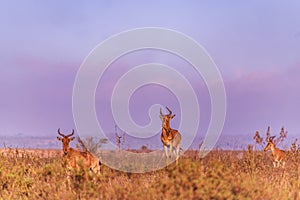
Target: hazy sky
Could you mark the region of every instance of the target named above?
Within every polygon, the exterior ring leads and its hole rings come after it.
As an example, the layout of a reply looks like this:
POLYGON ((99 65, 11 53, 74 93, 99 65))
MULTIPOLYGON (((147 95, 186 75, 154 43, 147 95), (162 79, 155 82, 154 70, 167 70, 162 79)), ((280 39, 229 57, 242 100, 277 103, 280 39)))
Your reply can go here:
MULTIPOLYGON (((161 27, 177 30, 193 38, 206 49, 218 67, 224 80, 227 97, 227 113, 225 125, 222 133, 223 137, 231 135, 238 135, 238 139, 248 138, 257 130, 265 132, 267 126, 271 126, 273 134, 278 134, 281 126, 285 126, 290 135, 297 136, 300 130, 300 89, 300 3, 296 1, 286 1, 282 3, 273 0, 261 1, 145 1, 93 1, 77 3, 73 1, 32 1, 1 1, 0 6, 0 117, 0 135, 14 135, 20 133, 27 135, 55 135, 58 127, 67 132, 75 127, 72 112, 72 92, 76 74, 83 60, 95 46, 112 35, 132 28, 151 27, 161 27)), ((210 101, 205 83, 195 76, 190 65, 179 58, 160 51, 145 50, 127 55, 114 62, 101 81, 97 90, 96 103, 98 118, 107 133, 114 132, 114 125, 109 102, 112 88, 119 77, 132 66, 150 62, 164 63, 175 68, 187 77, 195 89, 201 109, 199 135, 203 136, 207 128, 210 115, 210 101)), ((179 115, 172 124, 175 129, 180 119, 180 107, 174 96, 159 86, 150 86, 138 90, 131 99, 132 117, 140 124, 146 124, 149 119, 147 111, 151 105, 156 103, 167 104, 179 115)), ((151 140, 160 147, 160 140, 158 135, 151 140)))

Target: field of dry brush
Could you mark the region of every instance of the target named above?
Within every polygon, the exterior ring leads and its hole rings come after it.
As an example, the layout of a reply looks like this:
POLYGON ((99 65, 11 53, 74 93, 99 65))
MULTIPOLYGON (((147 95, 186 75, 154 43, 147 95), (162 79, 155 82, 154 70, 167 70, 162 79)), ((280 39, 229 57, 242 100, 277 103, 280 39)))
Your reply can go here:
POLYGON ((10 152, 2 152, 0 159, 0 198, 3 199, 145 199, 258 199, 300 199, 300 173, 299 156, 298 151, 294 152, 288 154, 288 160, 285 168, 272 168, 271 154, 258 151, 253 151, 250 147, 247 151, 230 151, 216 150, 210 153, 204 159, 199 159, 196 151, 188 151, 180 158, 178 166, 172 164, 161 170, 143 174, 133 174, 116 171, 107 167, 103 166, 101 175, 94 174, 81 169, 74 170, 68 180, 65 169, 62 165, 61 158, 59 151, 44 150, 40 150, 36 153, 32 150, 28 152, 20 150, 10 150, 10 152))

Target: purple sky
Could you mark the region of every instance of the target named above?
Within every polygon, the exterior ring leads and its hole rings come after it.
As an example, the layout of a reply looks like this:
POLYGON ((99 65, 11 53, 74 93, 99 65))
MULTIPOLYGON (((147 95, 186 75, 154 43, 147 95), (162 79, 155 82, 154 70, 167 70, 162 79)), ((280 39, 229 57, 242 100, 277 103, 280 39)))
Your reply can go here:
MULTIPOLYGON (((229 1, 222 3, 215 1, 189 1, 189 3, 181 1, 163 1, 165 3, 137 1, 116 2, 107 0, 75 4, 71 1, 53 1, 49 2, 33 1, 10 1, 2 2, 0 8, 0 21, 1 27, 0 36, 0 135, 14 135, 20 133, 37 136, 39 135, 56 136, 56 131, 59 127, 66 132, 75 127, 72 112, 72 90, 76 74, 83 60, 96 45, 110 36, 129 29, 150 26, 174 29, 191 37, 204 46, 218 67, 223 77, 227 95, 227 115, 225 125, 222 133, 222 137, 238 135, 237 139, 243 140, 243 136, 248 138, 257 130, 265 132, 267 125, 271 126, 273 134, 278 134, 282 125, 295 137, 299 135, 300 103, 300 2, 286 0, 284 4, 274 0, 245 2, 229 1)), ((96 97, 97 103, 98 118, 107 133, 115 131, 109 104, 109 99, 113 85, 117 79, 132 66, 150 62, 164 63, 177 69, 191 81, 199 99, 202 118, 200 122, 199 137, 205 133, 210 115, 210 101, 205 83, 198 80, 190 66, 179 58, 165 53, 150 50, 131 54, 114 62, 100 82, 96 97)), ((149 122, 147 111, 153 103, 167 104, 180 116, 180 109, 175 97, 162 88, 151 86, 137 91, 132 98, 130 110, 137 123, 142 124, 149 122)), ((174 127, 178 126, 180 117, 176 117, 172 123, 174 127)), ((152 145, 161 147, 159 136, 152 140, 158 142, 152 145)))

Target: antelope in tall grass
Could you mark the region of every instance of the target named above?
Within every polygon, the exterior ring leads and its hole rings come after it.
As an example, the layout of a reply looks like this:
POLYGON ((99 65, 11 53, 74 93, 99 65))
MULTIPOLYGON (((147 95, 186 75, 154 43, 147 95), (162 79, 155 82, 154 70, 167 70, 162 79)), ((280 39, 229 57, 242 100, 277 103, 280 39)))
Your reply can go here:
POLYGON ((74 130, 72 130, 72 133, 67 135, 62 134, 58 128, 58 133, 61 137, 56 136, 58 140, 62 142, 63 151, 64 155, 63 155, 66 160, 68 169, 69 168, 76 168, 82 165, 82 167, 89 169, 95 173, 99 173, 100 169, 101 163, 98 158, 89 152, 87 151, 79 151, 72 148, 69 148, 69 143, 75 139, 75 137, 70 137, 74 135, 74 130))
POLYGON ((171 129, 170 124, 170 120, 174 118, 177 115, 172 115, 172 111, 167 107, 166 108, 169 112, 170 113, 165 115, 162 113, 162 109, 160 109, 160 118, 162 122, 162 126, 161 141, 162 141, 167 159, 169 158, 168 151, 168 146, 170 149, 170 158, 172 158, 173 150, 173 148, 175 148, 176 158, 176 162, 178 165, 178 161, 180 149, 181 139, 181 135, 177 130, 171 129))
POLYGON ((272 151, 273 159, 273 165, 275 168, 280 166, 281 163, 284 168, 285 164, 285 160, 284 162, 286 156, 286 152, 285 151, 278 148, 277 149, 274 140, 275 136, 273 136, 271 137, 266 139, 267 143, 268 142, 264 150, 265 151, 271 150, 272 151))

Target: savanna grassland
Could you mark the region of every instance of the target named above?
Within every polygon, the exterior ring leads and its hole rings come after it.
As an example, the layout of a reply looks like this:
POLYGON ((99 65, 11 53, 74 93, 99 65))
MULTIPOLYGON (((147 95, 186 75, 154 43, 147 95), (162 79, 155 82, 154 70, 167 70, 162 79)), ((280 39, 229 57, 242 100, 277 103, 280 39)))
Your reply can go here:
POLYGON ((232 151, 214 150, 202 159, 198 158, 197 151, 187 151, 180 159, 178 165, 172 164, 161 170, 151 172, 142 174, 134 174, 115 171, 103 165, 101 175, 99 175, 88 172, 83 169, 77 169, 71 172, 70 178, 68 180, 65 168, 62 165, 62 160, 59 153, 46 150, 44 154, 24 153, 13 149, 10 154, 0 155, 0 199, 75 199, 148 199, 300 199, 300 179, 299 150, 289 151, 286 166, 285 168, 273 168, 271 154, 260 151, 253 151, 250 146, 249 149, 244 151, 232 151))

